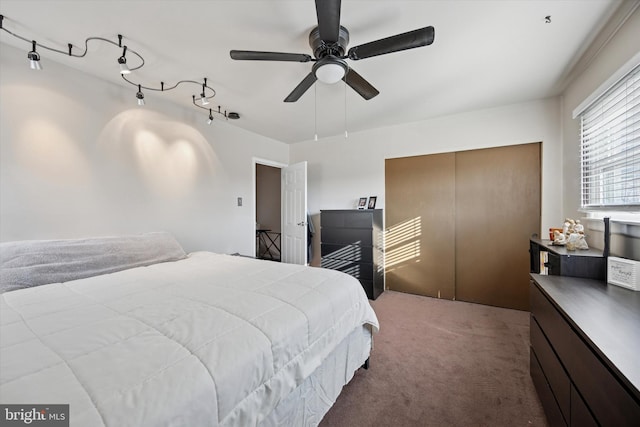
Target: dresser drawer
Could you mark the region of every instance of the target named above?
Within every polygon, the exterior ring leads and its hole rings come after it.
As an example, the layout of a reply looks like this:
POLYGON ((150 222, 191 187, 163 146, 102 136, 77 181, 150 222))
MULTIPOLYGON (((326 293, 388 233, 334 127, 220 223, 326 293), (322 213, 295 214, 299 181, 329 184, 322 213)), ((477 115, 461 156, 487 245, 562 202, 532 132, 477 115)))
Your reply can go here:
POLYGON ((360 263, 342 260, 327 258, 321 258, 321 267, 341 271, 350 275, 358 279, 367 280, 373 280, 373 275, 374 271, 373 264, 369 263, 360 263))
POLYGON ((586 404, 591 410, 600 425, 621 427, 626 426, 638 426, 640 421, 640 405, 613 375, 602 361, 590 349, 578 335, 574 335, 570 342, 575 356, 566 367, 575 385, 584 399, 586 404))
POLYGON ((375 291, 374 293, 374 284, 372 280, 366 280, 360 279, 360 282, 369 300, 370 299, 375 299, 377 296, 375 291))
POLYGON ((566 427, 567 425, 563 417, 559 407, 556 401, 550 386, 541 368, 533 348, 530 348, 530 374, 535 387, 545 412, 548 423, 550 427, 566 427))
POLYGON ((571 427, 598 427, 598 423, 590 412, 585 403, 578 393, 576 389, 572 385, 571 390, 571 427))
POLYGON ((571 413, 571 386, 570 379, 537 323, 532 314, 530 321, 530 339, 531 345, 534 350, 541 368, 548 382, 563 416, 565 420, 569 420, 571 413))
POLYGON ((373 214, 369 212, 360 210, 355 210, 353 211, 322 211, 321 216, 321 227, 342 227, 365 228, 371 229, 373 224, 373 214))
POLYGON ((321 239, 322 243, 335 244, 356 244, 364 246, 372 246, 373 239, 372 230, 352 228, 336 228, 323 226, 321 229, 321 239))
POLYGON ((530 309, 532 314, 554 350, 558 358, 562 361, 569 374, 571 374, 566 365, 575 357, 571 341, 576 334, 564 318, 536 285, 531 281, 530 288, 530 309))
POLYGON ((366 246, 350 244, 329 244, 321 243, 321 256, 327 258, 347 260, 357 262, 366 262, 370 263, 373 262, 373 251, 371 246, 366 246))

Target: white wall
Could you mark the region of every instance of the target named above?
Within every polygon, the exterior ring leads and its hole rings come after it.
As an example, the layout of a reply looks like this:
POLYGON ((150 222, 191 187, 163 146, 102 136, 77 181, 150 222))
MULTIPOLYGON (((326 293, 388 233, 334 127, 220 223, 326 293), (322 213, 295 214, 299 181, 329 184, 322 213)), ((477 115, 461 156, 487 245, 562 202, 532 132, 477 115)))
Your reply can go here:
MULTIPOLYGON (((349 138, 337 137, 295 144, 291 147, 290 156, 291 162, 308 160, 308 205, 317 231, 319 231, 318 214, 321 209, 354 208, 359 197, 378 195, 377 208, 385 208, 385 179, 384 175, 385 159, 511 145, 534 142, 542 142, 542 215, 541 230, 545 230, 562 220, 562 151, 560 125, 560 98, 553 98, 497 108, 470 112, 405 125, 349 134, 349 138)), ((314 240, 315 252, 314 263, 318 261, 319 237, 314 240)))
POLYGON ((289 147, 285 144, 242 130, 229 121, 217 120, 210 127, 206 123, 206 114, 192 106, 188 98, 184 107, 167 101, 163 94, 145 93, 146 106, 138 107, 135 102, 135 88, 122 86, 117 76, 113 82, 101 80, 47 60, 42 71, 29 70, 25 52, 3 44, 0 64, 0 241, 78 237, 164 230, 174 233, 187 251, 204 250, 252 255, 254 245, 253 160, 255 156, 283 163, 288 163, 289 147), (236 207, 236 197, 244 197, 243 207, 236 207))

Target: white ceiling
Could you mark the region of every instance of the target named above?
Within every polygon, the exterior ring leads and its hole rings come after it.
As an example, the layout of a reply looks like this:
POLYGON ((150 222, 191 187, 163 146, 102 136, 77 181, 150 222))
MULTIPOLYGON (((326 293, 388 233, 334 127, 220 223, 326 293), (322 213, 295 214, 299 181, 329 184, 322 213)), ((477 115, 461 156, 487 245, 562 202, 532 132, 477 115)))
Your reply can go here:
MULTIPOLYGON (((435 26, 435 42, 429 46, 356 61, 347 62, 381 93, 367 102, 341 82, 331 87, 318 82, 295 103, 283 103, 284 99, 311 69, 312 63, 245 61, 230 60, 229 49, 258 50, 312 54, 307 35, 317 24, 314 0, 150 1, 61 1, 1 0, 0 11, 5 16, 4 27, 27 38, 65 50, 68 43, 83 47, 86 37, 97 36, 117 41, 117 34, 124 34, 124 43, 144 57, 146 65, 130 77, 146 86, 158 86, 161 80, 170 85, 181 79, 207 80, 217 93, 211 104, 242 115, 233 125, 287 143, 311 140, 316 132, 320 138, 344 133, 345 128, 351 132, 422 120, 444 115, 543 98, 559 94, 578 57, 620 4, 619 0, 446 0, 440 1, 342 0, 341 24, 351 32, 349 47, 430 25, 435 26), (552 23, 544 23, 549 14, 552 23)), ((116 61, 122 52, 116 46, 91 41, 88 55, 80 60, 40 49, 44 71, 48 61, 57 61, 131 89, 134 104, 136 89, 120 79, 116 61)), ((198 93, 197 87, 182 86, 178 90, 147 96, 147 105, 152 104, 154 97, 165 97, 192 109, 191 96, 198 93)), ((31 45, 0 31, 0 41, 29 51, 31 45)))

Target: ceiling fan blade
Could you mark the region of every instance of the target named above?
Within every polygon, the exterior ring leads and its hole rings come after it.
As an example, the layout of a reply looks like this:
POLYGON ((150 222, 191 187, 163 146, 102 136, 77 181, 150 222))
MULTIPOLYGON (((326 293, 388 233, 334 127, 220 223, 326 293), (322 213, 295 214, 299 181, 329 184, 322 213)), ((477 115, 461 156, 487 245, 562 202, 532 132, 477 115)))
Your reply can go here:
POLYGON ((317 79, 314 73, 312 72, 307 75, 289 95, 285 98, 284 102, 295 102, 315 83, 317 79))
POLYGON ((433 26, 429 26, 424 28, 419 29, 382 39, 357 46, 350 49, 348 53, 348 57, 353 60, 357 60, 394 52, 404 50, 415 48, 432 44, 434 40, 434 35, 435 31, 433 26))
POLYGON ((328 44, 334 43, 338 41, 339 36, 340 18, 341 0, 317 0, 315 1, 320 38, 328 44))
POLYGON ((368 100, 378 95, 379 91, 375 88, 361 76, 356 72, 350 68, 343 79, 346 83, 366 100, 368 100))
POLYGON ((276 52, 250 51, 239 50, 231 50, 230 53, 231 58, 235 60, 252 60, 275 61, 305 62, 308 62, 312 60, 312 56, 305 54, 286 53, 276 52))

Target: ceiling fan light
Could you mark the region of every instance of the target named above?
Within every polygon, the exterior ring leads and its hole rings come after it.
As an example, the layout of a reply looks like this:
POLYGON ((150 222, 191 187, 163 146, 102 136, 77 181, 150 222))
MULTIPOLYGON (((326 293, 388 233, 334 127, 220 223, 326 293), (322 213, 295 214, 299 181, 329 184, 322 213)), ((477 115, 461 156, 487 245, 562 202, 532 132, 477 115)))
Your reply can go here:
POLYGON ((320 66, 315 70, 315 74, 318 79, 322 82, 328 84, 332 84, 336 83, 341 80, 344 76, 346 72, 345 68, 342 64, 330 62, 320 66))

